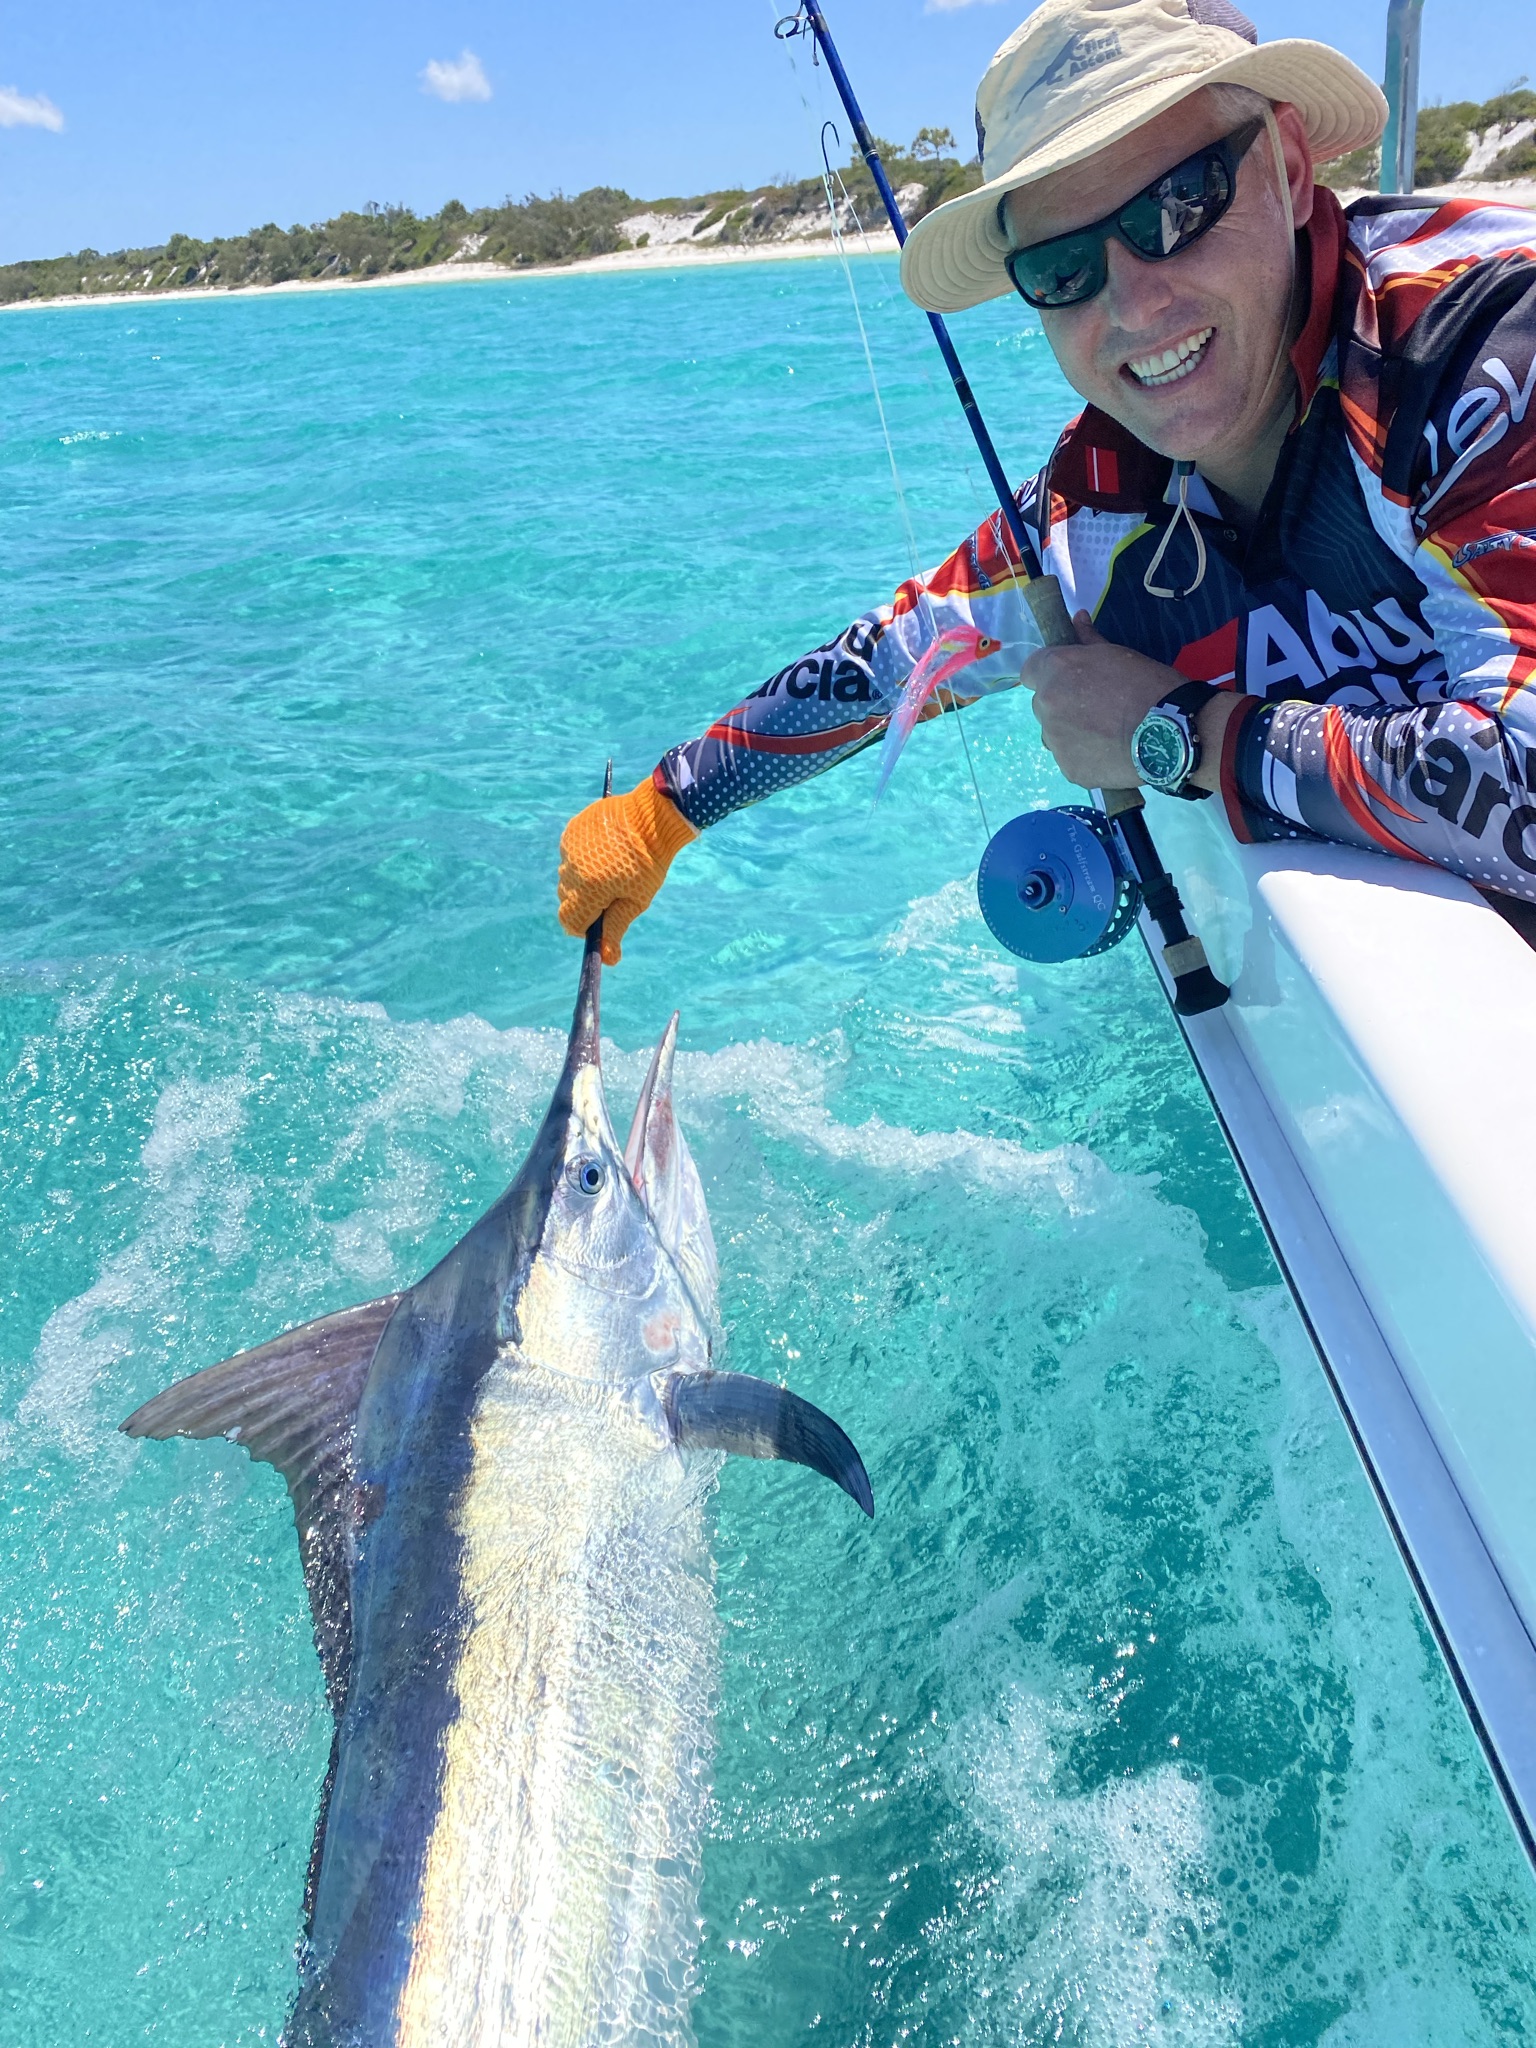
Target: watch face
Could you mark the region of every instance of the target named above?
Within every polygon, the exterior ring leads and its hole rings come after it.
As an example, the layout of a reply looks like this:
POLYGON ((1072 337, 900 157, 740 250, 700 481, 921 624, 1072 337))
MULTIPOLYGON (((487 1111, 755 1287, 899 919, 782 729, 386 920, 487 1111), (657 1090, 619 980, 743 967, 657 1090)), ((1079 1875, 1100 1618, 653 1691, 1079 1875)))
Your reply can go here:
POLYGON ((1160 790, 1176 789, 1189 771, 1193 751, 1188 736, 1175 719, 1162 712, 1152 712, 1144 718, 1133 736, 1133 752, 1138 770, 1144 780, 1160 790))

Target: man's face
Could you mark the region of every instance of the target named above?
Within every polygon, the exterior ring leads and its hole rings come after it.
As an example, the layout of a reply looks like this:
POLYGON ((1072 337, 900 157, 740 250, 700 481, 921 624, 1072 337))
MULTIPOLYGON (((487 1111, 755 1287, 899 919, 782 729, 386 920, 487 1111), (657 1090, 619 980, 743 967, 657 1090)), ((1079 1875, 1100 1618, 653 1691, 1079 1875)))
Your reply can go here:
MULTIPOLYGON (((1142 260, 1112 236, 1106 244, 1108 280, 1101 293, 1079 305, 1041 312, 1042 325, 1061 368, 1075 390, 1164 456, 1195 461, 1237 455, 1261 437, 1286 386, 1271 380, 1288 330, 1293 257, 1277 168, 1267 132, 1262 131, 1240 165, 1234 201, 1226 214, 1191 248, 1162 262, 1142 260)), ((1202 91, 1093 157, 1008 196, 1005 214, 1015 247, 1038 242, 1103 218, 1231 126, 1202 91)), ((1276 113, 1288 161, 1296 225, 1311 217, 1311 164, 1297 115, 1283 106, 1276 113)))

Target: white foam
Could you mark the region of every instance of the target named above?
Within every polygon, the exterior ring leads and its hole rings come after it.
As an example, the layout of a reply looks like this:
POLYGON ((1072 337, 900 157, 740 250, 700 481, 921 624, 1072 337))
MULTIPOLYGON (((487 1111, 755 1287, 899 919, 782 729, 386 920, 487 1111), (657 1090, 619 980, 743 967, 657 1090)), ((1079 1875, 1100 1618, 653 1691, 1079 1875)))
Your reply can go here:
POLYGON ((180 1318, 177 1260, 193 1242, 202 1242, 220 1261, 232 1260, 241 1247, 250 1183, 230 1166, 233 1141, 243 1121, 244 1085, 234 1077, 213 1082, 175 1081, 161 1093, 141 1154, 148 1222, 139 1238, 108 1258, 91 1287, 55 1310, 44 1325, 33 1354, 31 1380, 15 1415, 19 1431, 42 1431, 75 1457, 111 1455, 113 1426, 96 1413, 94 1388, 155 1331, 167 1334, 180 1318))
POLYGON ((937 892, 910 902, 905 915, 884 941, 883 951, 898 956, 913 950, 949 941, 956 932, 974 924, 978 941, 985 930, 975 895, 975 876, 949 881, 937 892))
POLYGON ((678 1059, 679 1114, 697 1120, 728 1103, 746 1103, 753 1118, 776 1137, 795 1141, 830 1158, 905 1178, 940 1176, 963 1181, 968 1187, 1025 1201, 1036 1211, 1053 1209, 1072 1217, 1119 1202, 1127 1181, 1112 1174, 1088 1148, 1069 1145, 1032 1152, 1015 1142, 961 1130, 920 1132, 872 1117, 858 1126, 841 1123, 827 1108, 828 1064, 798 1049, 761 1039, 710 1054, 685 1054, 678 1059))
POLYGON ((1074 1790, 1066 1754, 1089 1720, 1062 1704, 1059 1673, 1046 1694, 1015 1683, 993 1708, 961 1725, 945 1754, 953 1792, 992 1835, 1005 1858, 990 1948, 997 1978, 988 1991, 1028 2013, 1033 2030, 1051 2013, 1062 2037, 1087 2048, 1126 2048, 1151 2038, 1193 2048, 1231 2043, 1242 2027, 1242 2005, 1193 1946, 1190 1933, 1209 1935, 1220 1919, 1211 1876, 1205 1794, 1174 1763, 1082 1793, 1074 1790))

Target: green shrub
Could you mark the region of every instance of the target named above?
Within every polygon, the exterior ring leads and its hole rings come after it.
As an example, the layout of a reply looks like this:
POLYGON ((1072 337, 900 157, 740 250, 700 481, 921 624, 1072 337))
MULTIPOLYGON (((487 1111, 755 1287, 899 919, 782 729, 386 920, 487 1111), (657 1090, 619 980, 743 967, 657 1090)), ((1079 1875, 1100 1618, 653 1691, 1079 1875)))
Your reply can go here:
POLYGON ((1431 186, 1447 183, 1458 175, 1470 154, 1472 130, 1487 124, 1482 120, 1483 110, 1474 103, 1454 103, 1446 106, 1434 105, 1422 107, 1419 112, 1416 139, 1415 186, 1431 186))
MULTIPOLYGON (((435 216, 417 216, 405 206, 373 203, 321 223, 283 228, 270 222, 245 234, 203 240, 177 232, 160 248, 116 252, 105 259, 89 248, 68 256, 0 266, 0 304, 20 299, 194 286, 212 288, 400 273, 453 259, 469 232, 484 237, 477 259, 517 267, 562 264, 626 247, 618 223, 639 210, 704 213, 696 234, 717 226, 724 241, 754 243, 770 239, 792 221, 803 227, 809 215, 826 222, 822 179, 785 178, 758 188, 641 203, 619 188, 595 187, 571 197, 558 193, 471 211, 453 198, 435 216)), ((907 150, 880 144, 893 187, 921 185, 922 199, 908 207, 912 219, 980 181, 980 168, 943 153, 954 145, 947 129, 923 129, 907 150)), ((887 225, 869 170, 855 151, 842 176, 861 225, 867 230, 887 225)))
POLYGON ((1502 152, 1489 167, 1486 175, 1491 180, 1500 180, 1536 177, 1536 137, 1529 138, 1502 152))
POLYGON ((735 210, 747 195, 742 191, 733 191, 716 197, 716 201, 691 232, 694 237, 704 234, 714 227, 735 210))
POLYGON ((1536 118, 1536 92, 1523 88, 1524 80, 1508 91, 1485 103, 1478 111, 1478 118, 1474 125, 1483 128, 1494 123, 1505 124, 1536 118))
MULTIPOLYGON (((1473 137, 1494 126, 1536 119, 1536 94, 1519 81, 1504 93, 1484 103, 1463 102, 1424 105, 1419 110, 1416 135, 1415 188, 1443 186, 1459 176, 1470 156, 1473 137)), ((1318 181, 1334 189, 1375 189, 1378 183, 1379 148, 1373 145, 1317 170, 1318 181)), ((1536 138, 1530 138, 1503 152, 1483 175, 1495 180, 1536 175, 1536 138)))

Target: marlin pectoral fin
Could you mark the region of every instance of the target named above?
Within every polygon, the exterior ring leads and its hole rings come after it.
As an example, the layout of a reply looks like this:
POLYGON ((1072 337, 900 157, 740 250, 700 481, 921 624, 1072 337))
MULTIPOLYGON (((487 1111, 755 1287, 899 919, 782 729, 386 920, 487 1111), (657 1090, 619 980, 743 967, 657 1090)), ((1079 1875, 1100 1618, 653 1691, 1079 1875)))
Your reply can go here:
POLYGON ((803 1464, 835 1482, 872 1518, 874 1511, 871 1486, 858 1451, 839 1425, 816 1407, 783 1387, 746 1374, 701 1371, 669 1374, 662 1384, 662 1401, 678 1445, 709 1448, 760 1459, 779 1459, 803 1464))
POLYGON ((348 1517, 352 1507, 352 1440, 357 1407, 380 1338, 401 1297, 394 1294, 311 1323, 179 1381, 151 1399, 119 1426, 127 1435, 160 1439, 228 1437, 283 1473, 293 1504, 318 1647, 332 1709, 339 1714, 345 1698, 350 1652, 350 1578, 347 1556, 348 1517))

